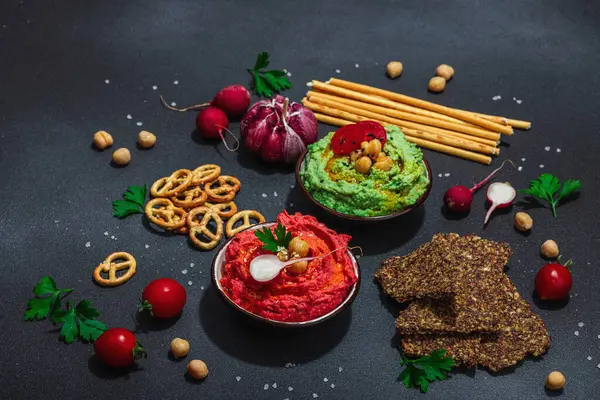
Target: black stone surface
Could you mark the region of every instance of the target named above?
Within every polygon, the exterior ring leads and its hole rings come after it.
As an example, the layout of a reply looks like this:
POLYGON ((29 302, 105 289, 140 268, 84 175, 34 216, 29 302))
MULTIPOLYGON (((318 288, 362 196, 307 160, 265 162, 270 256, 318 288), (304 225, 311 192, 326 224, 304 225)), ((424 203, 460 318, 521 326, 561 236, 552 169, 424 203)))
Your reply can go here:
MULTIPOLYGON (((394 337, 394 319, 399 307, 381 295, 370 277, 384 257, 409 252, 437 232, 480 233, 485 237, 510 242, 514 252, 508 273, 524 297, 532 302, 534 274, 545 263, 538 255, 539 245, 549 237, 557 241, 563 254, 574 259, 572 298, 560 306, 534 302, 548 326, 553 340, 549 354, 493 376, 483 370, 458 371, 447 381, 430 385, 429 399, 538 399, 553 395, 543 389, 544 376, 556 369, 568 377, 563 399, 598 399, 600 370, 600 312, 598 306, 598 180, 600 77, 599 3, 591 1, 474 1, 446 2, 395 1, 261 2, 239 1, 2 1, 0 5, 0 336, 0 399, 243 399, 332 399, 425 398, 418 391, 405 389, 397 380, 400 356, 394 337), (194 135, 194 115, 169 112, 159 105, 158 94, 181 105, 207 101, 225 85, 250 82, 245 69, 253 65, 257 52, 270 51, 273 67, 289 69, 294 88, 286 94, 300 101, 309 80, 337 76, 461 108, 531 120, 534 128, 507 138, 495 166, 508 157, 523 168, 521 173, 508 167, 497 176, 520 188, 544 171, 566 178, 582 178, 582 196, 559 207, 557 220, 543 207, 520 204, 504 213, 496 213, 487 229, 482 229, 486 194, 477 193, 471 214, 462 219, 447 219, 441 211, 441 196, 451 184, 470 184, 493 169, 425 150, 435 175, 432 194, 424 207, 408 217, 375 225, 360 225, 334 220, 310 205, 293 186, 293 174, 284 168, 266 166, 244 152, 233 154, 194 135), (238 198, 239 207, 258 209, 271 220, 283 209, 312 213, 334 229, 354 235, 353 243, 364 248, 362 287, 351 309, 323 326, 302 331, 270 331, 246 323, 218 299, 208 279, 212 253, 190 249, 184 237, 155 234, 138 215, 120 221, 112 217, 110 204, 128 185, 149 183, 172 170, 215 162, 244 183, 238 198), (75 288, 72 299, 91 298, 107 324, 135 330, 151 356, 136 369, 117 373, 97 365, 91 344, 64 345, 49 322, 24 323, 21 317, 35 281, 49 273, 61 285, 75 288), (134 315, 138 295, 149 281, 160 276, 177 278, 188 289, 188 302, 181 318, 173 324, 138 327, 134 315), (124 286, 107 289, 92 284, 91 271, 109 252, 130 251, 138 259, 138 274, 124 286), (175 362, 167 356, 168 342, 177 336, 189 339, 193 350, 187 359, 200 358, 207 362, 211 373, 203 384, 184 379, 186 360, 175 362), (101 128, 113 134, 115 147, 130 147, 133 161, 125 169, 110 166, 111 151, 98 152, 91 147, 92 134, 101 128), (453 64, 457 74, 442 95, 427 94, 426 84, 439 63, 453 64), (512 228, 512 213, 526 208, 536 222, 532 233, 525 237, 512 228), (151 151, 135 148, 136 137, 141 128, 157 133, 158 143, 151 151), (405 73, 392 82, 383 75, 386 62, 402 60, 405 73)), ((331 129, 322 124, 321 136, 331 129)))

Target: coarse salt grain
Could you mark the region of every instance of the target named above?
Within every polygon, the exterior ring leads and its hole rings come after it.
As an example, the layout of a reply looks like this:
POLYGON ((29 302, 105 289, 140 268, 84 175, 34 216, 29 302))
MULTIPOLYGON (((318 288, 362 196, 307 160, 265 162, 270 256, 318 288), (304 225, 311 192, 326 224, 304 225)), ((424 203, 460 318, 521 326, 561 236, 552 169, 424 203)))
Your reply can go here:
POLYGON ((583 327, 585 324, 583 322, 579 322, 578 325, 579 327, 583 327))
POLYGON ((291 71, 290 73, 289 71, 286 75, 289 77, 293 76, 292 75, 291 71))
POLYGON ((518 104, 521 104, 522 102, 522 100, 516 100, 517 105, 518 104))
POLYGON ((341 73, 340 69, 336 69, 335 71, 338 75, 339 74, 341 73))
POLYGON ((355 68, 359 68, 359 64, 357 62, 355 65, 355 68))
POLYGON ((159 87, 155 85, 153 86, 152 87, 153 90, 157 90, 158 88, 159 87))
POLYGON ((499 95, 497 95, 492 98, 495 102, 496 101, 501 99, 501 96, 499 95))
POLYGON ((273 193, 274 197, 277 197, 278 195, 276 191, 273 193))
POLYGON ((344 371, 343 370, 342 366, 341 368, 340 366, 338 370, 340 371, 338 372, 340 372, 344 371))
POLYGON ((131 114, 129 114, 125 117, 129 120, 133 119, 132 118, 131 114))
POLYGON ((520 166, 516 169, 518 169, 518 171, 522 171, 522 168, 524 167, 520 166))
POLYGON ((521 161, 524 162, 526 161, 526 158, 521 158, 521 161))
POLYGON ((440 173, 439 172, 438 177, 442 178, 440 177, 443 177, 443 175, 444 174, 440 173))
POLYGON ((115 238, 115 237, 113 234, 110 238, 114 240, 115 238))
POLYGON ((267 194, 266 193, 262 193, 261 197, 262 196, 264 198, 268 197, 267 196, 267 194))
POLYGON ((109 84, 111 82, 107 79, 103 82, 105 82, 105 84, 109 84))
POLYGON ((171 102, 171 106, 174 107, 178 106, 177 105, 175 102, 171 102))
POLYGON ((558 147, 556 150, 557 153, 560 153, 561 151, 560 147, 559 149, 558 147))
POLYGON ((288 392, 289 390, 290 392, 294 390, 293 387, 289 386, 288 388, 288 392))
POLYGON ((290 207, 294 207, 294 203, 290 203, 289 205, 290 207))
POLYGON ((174 85, 178 85, 179 83, 178 79, 177 81, 176 79, 173 83, 174 85))
POLYGON ((312 394, 313 398, 318 398, 318 394, 316 393, 314 393, 312 394))
POLYGON ((540 168, 544 168, 544 164, 540 164, 539 167, 540 168))
POLYGON ((204 286, 202 286, 201 285, 200 290, 204 290, 204 286))
POLYGON ((59 220, 54 220, 54 223, 57 224, 59 223, 59 220))
POLYGON ((592 359, 592 356, 588 356, 587 359, 589 361, 593 360, 592 359))
POLYGON ((550 149, 550 146, 545 146, 544 149, 546 151, 550 151, 551 147, 550 149))
POLYGON ((444 173, 445 178, 446 177, 449 177, 450 175, 450 173, 444 173))
POLYGON ((188 281, 188 285, 190 286, 194 283, 192 281, 188 281))
POLYGON ((183 274, 187 274, 188 272, 188 270, 186 269, 184 269, 180 272, 183 274))
POLYGON ((145 246, 146 250, 147 249, 150 247, 147 243, 145 246))
POLYGON ((236 376, 236 380, 239 382, 241 379, 241 377, 240 376, 236 376))
POLYGON ((335 388, 335 384, 331 383, 333 384, 330 385, 332 389, 335 388))
POLYGON ((138 126, 142 126, 143 125, 141 121, 139 121, 135 124, 138 126))
POLYGON ((328 378, 324 378, 323 380, 324 382, 328 382, 328 378))
POLYGON ((575 330, 577 331, 574 331, 574 335, 577 336, 579 336, 579 331, 575 330))
POLYGON ((277 383, 273 383, 272 386, 273 388, 277 388, 277 383))
POLYGON ((195 265, 192 261, 190 264, 190 268, 193 268, 195 265))
POLYGON ((90 247, 91 246, 91 242, 87 241, 89 242, 86 242, 85 247, 90 247))
POLYGON ((598 364, 597 367, 598 368, 600 369, 600 364, 598 364))
POLYGON ((268 390, 269 388, 269 384, 267 384, 269 383, 265 384, 263 388, 265 389, 263 390, 268 390))
POLYGON ((293 184, 289 187, 293 189, 295 188, 295 185, 293 184))
POLYGON ((107 232, 106 230, 103 234, 106 236, 110 235, 109 234, 108 230, 107 232))

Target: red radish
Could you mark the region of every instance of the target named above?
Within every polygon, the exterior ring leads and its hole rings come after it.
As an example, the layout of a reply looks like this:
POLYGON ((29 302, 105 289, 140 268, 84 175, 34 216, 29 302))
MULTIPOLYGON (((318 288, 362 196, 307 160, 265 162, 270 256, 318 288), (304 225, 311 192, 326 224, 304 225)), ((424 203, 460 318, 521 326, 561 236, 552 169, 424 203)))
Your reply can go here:
POLYGON ((490 206, 484 220, 484 225, 488 223, 489 218, 493 211, 497 208, 505 208, 510 206, 514 200, 516 196, 516 190, 508 183, 503 183, 495 182, 488 187, 487 194, 487 198, 491 205, 490 206))
POLYGON ((213 102, 195 105, 180 109, 169 105, 161 95, 160 97, 163 105, 169 109, 181 112, 192 110, 198 110, 210 106, 216 107, 223 111, 228 117, 233 119, 241 117, 245 113, 249 106, 251 101, 251 96, 248 90, 243 85, 230 85, 219 91, 212 101, 213 102))
POLYGON ((360 149, 360 145, 364 138, 364 133, 358 124, 349 124, 351 125, 346 125, 338 129, 334 134, 331 140, 331 147, 334 153, 340 155, 346 155, 357 149, 360 149))
POLYGON ((229 122, 225 113, 218 108, 210 106, 201 110, 196 119, 196 126, 203 138, 210 139, 221 139, 229 151, 236 151, 239 146, 239 142, 233 133, 228 130, 229 122), (235 140, 235 146, 233 149, 229 147, 223 135, 223 131, 228 132, 235 140))
POLYGON ((562 300, 568 295, 572 287, 572 276, 569 267, 573 264, 570 260, 563 265, 560 263, 550 263, 543 266, 538 272, 535 279, 535 290, 542 300, 562 300))
MULTIPOLYGON (((472 203, 473 193, 487 183, 497 172, 503 168, 506 162, 505 160, 502 165, 491 173, 483 180, 470 189, 461 185, 454 186, 448 189, 444 196, 443 200, 448 209, 453 212, 460 213, 464 213, 469 211, 472 203)), ((512 163, 509 159, 508 161, 512 163)))

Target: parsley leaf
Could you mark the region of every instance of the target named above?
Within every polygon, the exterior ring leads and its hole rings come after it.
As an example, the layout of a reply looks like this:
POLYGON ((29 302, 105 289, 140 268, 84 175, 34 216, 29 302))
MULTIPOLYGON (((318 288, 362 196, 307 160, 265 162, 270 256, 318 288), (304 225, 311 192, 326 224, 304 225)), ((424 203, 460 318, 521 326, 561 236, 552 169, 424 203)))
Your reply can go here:
POLYGON ((292 239, 292 234, 286 231, 286 228, 282 225, 278 223, 274 230, 275 236, 269 227, 264 227, 263 230, 258 229, 254 231, 255 235, 263 244, 263 249, 276 253, 283 249, 287 249, 289 244, 292 239))
POLYGON ((55 311, 60 308, 62 295, 70 293, 72 290, 71 288, 63 289, 58 289, 53 279, 49 276, 45 276, 36 284, 33 290, 35 297, 29 300, 27 304, 27 309, 24 315, 24 320, 41 320, 46 318, 55 311))
POLYGON ((527 195, 547 201, 551 206, 554 217, 556 217, 556 207, 562 199, 564 199, 572 194, 582 186, 579 180, 569 180, 565 181, 561 188, 560 181, 554 176, 548 173, 544 173, 536 179, 529 182, 529 189, 518 190, 522 194, 527 195))
POLYGON ((58 310, 52 314, 52 322, 56 324, 62 324, 59 338, 63 340, 67 343, 72 343, 75 339, 79 338, 85 341, 95 341, 106 329, 106 325, 96 319, 100 314, 92 305, 91 301, 87 300, 82 300, 74 308, 69 301, 66 309, 58 310))
POLYGON ((112 204, 113 210, 113 216, 120 218, 123 218, 129 215, 136 214, 144 212, 145 201, 147 189, 145 184, 142 186, 129 186, 123 194, 124 200, 114 200, 112 204))
POLYGON ((280 70, 276 70, 260 71, 265 68, 270 64, 269 55, 267 52, 262 52, 257 57, 255 65, 253 69, 248 69, 248 72, 254 77, 254 89, 259 96, 268 97, 272 97, 274 93, 278 93, 283 90, 290 89, 292 86, 285 72, 280 70))
POLYGON ((438 380, 442 381, 448 378, 446 372, 451 371, 455 363, 451 357, 445 355, 446 349, 439 349, 434 351, 429 355, 411 360, 402 355, 401 365, 406 368, 398 375, 398 380, 402 382, 406 388, 417 387, 426 394, 429 384, 438 380))

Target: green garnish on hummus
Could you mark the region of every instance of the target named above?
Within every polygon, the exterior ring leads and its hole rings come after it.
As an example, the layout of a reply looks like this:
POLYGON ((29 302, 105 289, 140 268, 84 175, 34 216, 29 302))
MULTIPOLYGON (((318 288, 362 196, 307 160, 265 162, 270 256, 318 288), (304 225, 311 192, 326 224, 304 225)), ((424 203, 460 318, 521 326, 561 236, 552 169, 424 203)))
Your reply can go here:
POLYGON ((387 126, 386 130, 388 138, 382 150, 395 162, 389 172, 373 168, 364 176, 356 171, 348 156, 334 154, 330 145, 334 132, 313 144, 309 145, 303 168, 300 174, 305 187, 318 202, 341 213, 362 216, 373 216, 389 214, 415 204, 421 195, 425 193, 429 184, 426 170, 422 160, 422 151, 414 145, 408 142, 399 128, 387 126))

